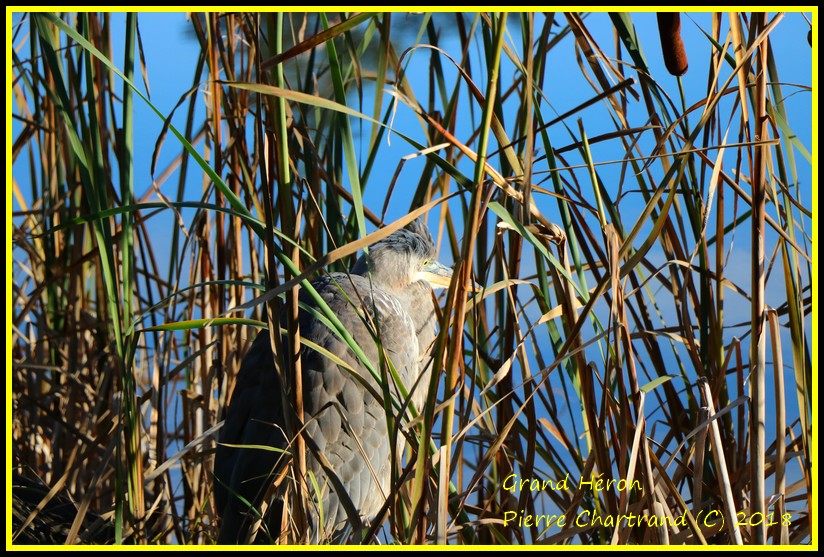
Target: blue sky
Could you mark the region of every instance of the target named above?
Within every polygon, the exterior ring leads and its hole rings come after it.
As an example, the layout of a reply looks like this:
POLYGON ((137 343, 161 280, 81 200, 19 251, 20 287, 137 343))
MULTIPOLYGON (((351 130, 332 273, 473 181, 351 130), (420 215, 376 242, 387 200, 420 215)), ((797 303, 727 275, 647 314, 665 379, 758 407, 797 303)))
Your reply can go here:
MULTIPOLYGON (((142 13, 139 18, 151 100, 162 112, 168 113, 193 86, 198 88, 197 118, 204 119, 204 83, 193 83, 199 46, 183 13, 142 13)), ((770 37, 780 71, 791 126, 809 152, 812 148, 812 97, 809 91, 788 84, 811 84, 812 52, 806 40, 809 24, 801 13, 788 13, 770 37)), ((576 61, 572 36, 567 36, 552 53, 544 91, 548 101, 544 119, 550 120, 594 95, 593 89, 584 79, 576 61)), ((701 29, 710 29, 709 13, 682 14, 682 31, 690 66, 689 72, 682 79, 685 104, 689 106, 705 98, 710 46, 701 29)), ((152 191, 150 163, 162 122, 143 102, 135 100, 135 191, 138 198, 148 195, 148 201, 158 200, 152 191)), ((415 150, 395 135, 389 145, 384 138, 379 166, 366 193, 365 203, 373 212, 380 213, 390 181, 402 157, 414 154, 415 150)), ((652 72, 676 106, 680 106, 677 80, 664 71, 654 13, 639 13, 632 16, 652 72)), ((731 247, 727 278, 749 290, 750 240, 746 224, 735 236, 731 247)), ((409 211, 408 191, 415 186, 424 161, 421 156, 406 163, 389 205, 387 223, 409 211)), ((566 125, 577 134, 576 118, 581 117, 589 137, 615 130, 603 104, 596 104, 573 117, 566 125)), ((586 24, 605 52, 614 52, 612 26, 608 14, 598 13, 587 16, 586 24)), ((177 223, 169 213, 154 217, 150 229, 158 238, 154 243, 159 261, 169 261, 168 247, 162 240, 177 223)), ((424 143, 423 131, 411 110, 400 105, 392 126, 424 143)), ((805 207, 812 207, 811 167, 797 154, 801 200, 805 207)), ((167 136, 161 152, 156 179, 182 150, 173 137, 167 136)), ((615 150, 616 142, 593 144, 592 154, 596 162, 620 160, 624 153, 615 150)), ((618 192, 620 164, 599 166, 600 175, 610 193, 618 192)), ((749 303, 740 296, 730 295, 727 318, 733 322, 738 314, 745 322, 749 315, 749 303)), ((768 286, 767 303, 773 306, 779 306, 785 299, 779 271, 768 286)), ((411 57, 408 75, 426 75, 429 52, 416 51, 411 57)), ((191 201, 200 200, 203 184, 198 174, 190 172, 191 178, 186 186, 186 198, 191 201)), ((577 140, 560 125, 549 130, 554 147, 561 147, 577 140)), ((555 200, 537 197, 539 208, 551 220, 559 219, 555 200)), ((646 123, 646 113, 640 105, 629 110, 630 125, 641 126, 646 123)), ((440 46, 457 59, 461 50, 456 36, 444 38, 440 46)), ((168 181, 157 185, 166 197, 174 197, 178 177, 173 173, 168 181)), ((28 172, 22 157, 12 171, 18 183, 24 183, 28 172)), ((643 207, 638 201, 629 201, 621 206, 625 219, 643 207)), ((397 14, 412 30, 417 29, 421 16, 397 14)), ((125 16, 116 12, 112 16, 113 29, 125 29, 125 16)), ((353 120, 353 131, 368 137, 372 129, 353 120)), ((122 52, 122 33, 114 32, 112 52, 122 52)), ((515 72, 511 63, 504 61, 501 72, 504 80, 515 72)), ((180 109, 172 120, 181 127, 186 119, 185 109, 180 109)), ((588 180, 585 168, 574 171, 576 177, 583 185, 588 180)), ((520 52, 520 37, 512 36, 507 40, 516 52, 520 52)), ((648 256, 657 263, 663 263, 663 254, 655 249, 648 256)), ((183 211, 183 222, 187 228, 191 226, 192 211, 183 211)), ((730 173, 735 161, 729 154, 723 166, 730 173)), ((371 103, 372 91, 367 87, 364 95, 365 103, 371 103)), ((449 77, 457 73, 444 61, 449 77)), ((425 97, 427 84, 421 83, 420 95, 425 97)), ((570 155, 570 164, 580 164, 580 159, 570 155)), ((607 308, 600 308, 596 314, 605 318, 607 308)), ((536 182, 541 178, 540 167, 536 167, 536 182)), ((776 218, 775 207, 771 205, 767 210, 776 218)), ((19 132, 19 124, 14 122, 13 134, 19 132)), ((496 167, 497 160, 493 157, 490 162, 496 167)), ((725 103, 734 103, 732 95, 725 103)), ((137 81, 143 86, 138 70, 137 81)), ((471 170, 461 169, 471 177, 471 170)))
MULTIPOLYGON (((139 23, 147 69, 150 99, 163 112, 168 114, 192 86, 197 55, 200 49, 184 13, 140 13, 139 23)), ((572 37, 566 37, 552 52, 545 91, 550 109, 543 116, 550 119, 572 108, 593 95, 592 89, 584 80, 575 60, 572 37)), ((806 42, 808 25, 801 13, 789 13, 770 37, 781 71, 781 80, 786 84, 810 84, 812 53, 806 42)), ((694 13, 682 15, 682 32, 691 68, 683 79, 685 100, 688 106, 704 98, 710 47, 701 30, 709 28, 709 13, 694 13)), ((163 123, 148 107, 138 99, 135 106, 135 190, 138 197, 151 193, 150 161, 163 123)), ((674 102, 678 104, 676 78, 669 76, 663 68, 654 13, 634 13, 632 17, 653 73, 674 102)), ((386 189, 380 189, 380 182, 388 183, 400 159, 416 151, 397 137, 392 137, 391 146, 385 144, 381 156, 384 180, 372 180, 364 202, 377 213, 385 200, 386 189)), ((788 111, 794 120, 791 124, 803 144, 811 149, 811 98, 809 92, 786 87, 788 111)), ((595 13, 588 16, 585 22, 604 51, 613 52, 612 26, 607 13, 595 13)), ((590 137, 615 129, 598 105, 579 113, 590 137)), ((421 128, 408 108, 400 106, 392 126, 418 140, 424 140, 421 128)), ((158 175, 180 154, 180 148, 171 136, 165 140, 157 165, 158 175)), ((621 157, 610 141, 591 146, 595 162, 613 161, 621 157)), ((408 203, 400 186, 389 205, 388 222, 407 212, 408 203)), ((122 52, 122 34, 116 31, 124 28, 124 13, 112 13, 113 53, 122 52)), ((406 162, 400 185, 415 183, 415 171, 423 165, 423 158, 406 162)), ((409 75, 415 75, 416 65, 423 70, 428 63, 429 52, 419 50, 410 56, 409 75)), ((805 206, 811 206, 810 170, 799 164, 802 192, 810 196, 802 199, 805 206)), ((551 129, 551 138, 556 148, 573 142, 573 138, 559 125, 551 129)), ((198 199, 202 190, 202 182, 193 178, 187 186, 187 199, 198 199)), ((454 57, 461 51, 454 35, 443 42, 442 47, 454 57)), ((598 167, 608 188, 610 176, 617 176, 618 164, 598 167)), ((201 119, 205 113, 203 100, 204 83, 199 83, 197 114, 201 119)), ((166 196, 178 186, 173 175, 160 189, 166 196)), ((186 117, 185 109, 179 109, 172 121, 182 127, 186 117)), ((19 182, 28 171, 22 163, 13 168, 19 182)), ((155 224, 161 229, 172 224, 170 216, 161 217, 155 224)), ((409 19, 411 28, 415 29, 421 16, 395 14, 409 19)), ((502 77, 515 70, 505 59, 502 68, 502 77)), ((519 37, 510 35, 508 43, 515 49, 519 44, 519 37)), ((554 203, 540 208, 552 216, 554 203)), ((353 120, 353 133, 359 133, 361 123, 353 120)), ((748 239, 738 238, 739 247, 746 248, 748 239)), ((367 83, 364 99, 369 100, 372 94, 367 83)), ((536 167, 536 183, 542 178, 541 169, 536 167)), ((447 75, 455 73, 444 60, 447 75)), ((574 120, 566 124, 577 133, 574 120)), ((142 86, 143 82, 138 72, 135 79, 142 86)), ((363 129, 368 136, 370 128, 365 124, 363 129)), ((122 60, 114 59, 115 64, 122 65, 122 60)), ((15 133, 20 125, 15 122, 15 133)))

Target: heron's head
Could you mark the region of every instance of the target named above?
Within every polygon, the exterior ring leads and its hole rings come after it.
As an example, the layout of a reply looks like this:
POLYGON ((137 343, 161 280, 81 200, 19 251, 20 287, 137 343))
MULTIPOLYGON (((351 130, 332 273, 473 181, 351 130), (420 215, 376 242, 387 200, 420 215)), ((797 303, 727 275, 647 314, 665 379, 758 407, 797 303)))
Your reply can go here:
POLYGON ((433 288, 448 288, 453 271, 435 259, 435 247, 431 234, 421 222, 417 220, 371 246, 368 255, 362 255, 352 269, 352 274, 365 275, 370 271, 373 282, 385 289, 400 290, 420 281, 427 283, 433 288))

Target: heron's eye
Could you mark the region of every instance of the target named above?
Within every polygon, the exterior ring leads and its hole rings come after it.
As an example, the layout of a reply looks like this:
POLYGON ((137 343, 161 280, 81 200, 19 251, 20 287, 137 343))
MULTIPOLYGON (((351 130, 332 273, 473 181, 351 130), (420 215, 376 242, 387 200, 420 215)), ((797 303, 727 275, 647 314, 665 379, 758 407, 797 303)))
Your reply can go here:
POLYGON ((424 259, 421 265, 421 267, 426 267, 430 262, 430 260, 428 259, 424 259))

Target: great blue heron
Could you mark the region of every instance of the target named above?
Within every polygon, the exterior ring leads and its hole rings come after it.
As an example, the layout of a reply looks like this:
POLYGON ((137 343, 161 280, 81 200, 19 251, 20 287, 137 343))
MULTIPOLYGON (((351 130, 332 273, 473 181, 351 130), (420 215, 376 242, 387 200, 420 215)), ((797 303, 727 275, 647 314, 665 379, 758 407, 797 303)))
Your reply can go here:
MULTIPOLYGON (((304 417, 307 446, 307 468, 314 476, 322 496, 311 495, 315 509, 309 516, 311 542, 333 539, 349 522, 342 495, 316 458, 316 451, 322 454, 359 515, 358 521, 370 522, 378 512, 390 493, 391 441, 381 387, 350 347, 328 326, 311 297, 301 291, 300 337, 308 342, 301 347, 304 417), (322 508, 323 523, 318 515, 322 508)), ((428 355, 436 335, 436 317, 432 288, 448 286, 453 271, 435 260, 435 246, 428 230, 418 220, 369 247, 368 254, 360 257, 349 274, 334 272, 311 283, 376 368, 384 355, 411 393, 411 402, 419 409, 428 389, 431 368, 428 355)), ((220 437, 215 460, 215 498, 222 522, 218 543, 244 543, 257 514, 256 510, 273 481, 278 452, 240 446, 287 448, 284 415, 281 400, 281 385, 275 370, 268 331, 260 332, 242 364, 220 437)), ((271 537, 279 535, 279 516, 269 523, 271 537)), ((307 482, 311 493, 315 483, 307 482)))

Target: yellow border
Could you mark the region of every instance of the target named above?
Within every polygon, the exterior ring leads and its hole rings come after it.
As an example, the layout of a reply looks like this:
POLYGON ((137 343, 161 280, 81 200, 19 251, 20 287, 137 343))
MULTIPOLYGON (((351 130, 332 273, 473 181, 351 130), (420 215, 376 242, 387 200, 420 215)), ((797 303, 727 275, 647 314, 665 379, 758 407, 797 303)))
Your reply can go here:
POLYGON ((6 7, 6 22, 7 38, 6 42, 7 76, 6 112, 7 116, 6 135, 6 182, 7 186, 6 223, 6 251, 7 273, 6 321, 7 325, 6 347, 6 378, 5 382, 6 394, 5 398, 6 448, 6 470, 5 474, 6 496, 6 511, 8 516, 5 527, 6 535, 6 549, 10 549, 10 541, 12 537, 11 507, 12 463, 12 437, 11 433, 12 421, 12 357, 13 341, 12 328, 13 318, 12 305, 10 301, 14 299, 12 289, 13 279, 12 232, 13 234, 12 219, 12 169, 11 159, 12 153, 12 120, 13 108, 11 83, 13 83, 12 56, 12 9, 6 7))
MULTIPOLYGON (((812 419, 813 434, 810 448, 812 485, 811 510, 812 516, 818 516, 818 469, 817 451, 818 445, 817 439, 818 413, 818 335, 817 308, 819 275, 816 263, 819 259, 818 254, 818 171, 817 159, 818 153, 818 109, 819 97, 818 74, 818 55, 819 35, 817 25, 818 7, 811 11, 812 27, 812 129, 812 140, 811 153, 813 162, 812 167, 812 181, 811 185, 812 193, 812 282, 811 286, 812 330, 812 419)), ((818 520, 813 520, 811 524, 811 533, 812 545, 818 549, 818 520)))
MULTIPOLYGON (((11 495, 12 473, 12 448, 10 431, 12 420, 12 307, 9 301, 13 299, 12 212, 12 118, 7 117, 6 144, 7 221, 6 226, 7 297, 6 378, 6 507, 7 517, 5 526, 7 551, 53 548, 72 551, 117 550, 125 551, 162 550, 224 551, 226 546, 47 546, 11 545, 12 529, 11 495)), ((812 22, 812 155, 813 159, 812 172, 812 312, 812 418, 814 431, 810 448, 812 471, 811 515, 818 516, 818 475, 816 430, 818 413, 818 342, 817 304, 818 294, 818 272, 816 264, 818 260, 818 168, 817 164, 818 142, 818 49, 817 6, 782 6, 779 11, 811 13, 812 22)), ((12 60, 12 14, 25 12, 66 11, 66 6, 6 6, 7 116, 13 114, 13 94, 10 85, 13 81, 12 60)), ((730 551, 757 549, 779 549, 783 551, 818 550, 818 521, 813 519, 811 526, 811 546, 711 546, 703 550, 730 551)), ((229 11, 301 12, 308 11, 341 11, 339 6, 278 7, 275 11, 272 6, 226 6, 229 11)), ((332 546, 331 550, 350 551, 420 550, 443 549, 443 546, 332 546)), ((564 6, 515 6, 504 8, 497 6, 473 6, 471 12, 494 10, 512 12, 563 10, 564 6)), ((225 11, 219 9, 203 10, 203 6, 143 6, 141 12, 178 13, 182 12, 225 11)), ((421 6, 407 6, 378 9, 374 6, 348 7, 351 11, 392 12, 420 11, 421 6)), ((312 550, 318 547, 289 545, 281 546, 242 547, 244 551, 312 550)), ((134 6, 75 6, 76 11, 119 12, 127 11, 134 6)), ((597 546, 597 548, 619 551, 661 551, 664 546, 597 546)), ((592 12, 625 11, 627 6, 598 7, 579 6, 575 9, 592 12)), ((454 545, 447 549, 459 551, 470 551, 480 549, 493 549, 502 550, 502 546, 470 546, 454 545)), ((682 11, 684 8, 656 7, 633 8, 633 12, 682 11)), ((551 546, 552 550, 590 551, 594 546, 551 546)), ((719 6, 689 6, 689 13, 718 11, 719 6)), ((701 546, 665 546, 667 550, 701 550, 701 546)), ((737 11, 763 11, 761 6, 735 6, 737 11)), ((548 546, 513 546, 518 550, 546 550, 548 546)), ((433 12, 455 12, 455 9, 437 7, 427 10, 433 12)))
MULTIPOLYGON (((479 6, 465 7, 429 7, 425 12, 421 12, 422 6, 348 6, 344 9, 340 6, 319 5, 297 6, 277 6, 277 10, 272 5, 216 6, 205 10, 203 6, 185 5, 177 6, 141 6, 141 13, 176 13, 189 12, 204 13, 228 11, 233 12, 251 11, 262 12, 302 13, 308 11, 318 11, 390 13, 411 12, 420 13, 448 13, 461 12, 472 13, 489 11, 513 13, 528 12, 561 11, 570 9, 570 5, 542 6, 479 6)), ((632 13, 666 12, 697 13, 717 12, 721 6, 691 6, 683 7, 649 6, 633 7, 625 5, 599 6, 591 5, 573 6, 578 11, 598 13, 632 10, 632 13)), ((11 13, 67 11, 67 6, 45 6, 7 6, 7 15, 11 13)), ((72 11, 93 11, 101 13, 115 13, 131 11, 132 5, 120 6, 71 6, 72 11)), ((778 8, 774 11, 793 13, 812 13, 815 17, 819 7, 798 5, 778 8)), ((764 11, 764 6, 728 6, 738 11, 750 11, 759 12, 764 11)))

